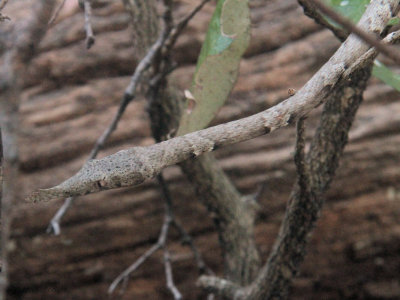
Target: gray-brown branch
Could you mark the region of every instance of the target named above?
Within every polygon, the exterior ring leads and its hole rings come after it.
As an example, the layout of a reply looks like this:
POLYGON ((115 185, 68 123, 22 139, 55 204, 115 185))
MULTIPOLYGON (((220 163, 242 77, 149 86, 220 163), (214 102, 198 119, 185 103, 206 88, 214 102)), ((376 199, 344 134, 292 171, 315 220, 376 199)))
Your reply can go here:
POLYGON ((253 300, 278 298, 283 300, 287 297, 292 278, 297 274, 300 264, 303 260, 306 252, 306 246, 309 239, 309 234, 312 230, 320 214, 324 200, 324 195, 333 178, 348 139, 348 133, 358 108, 362 100, 362 95, 371 72, 372 60, 368 66, 354 73, 351 77, 350 82, 344 82, 342 87, 333 93, 325 105, 320 124, 312 143, 306 159, 306 165, 309 171, 299 174, 298 186, 291 195, 282 225, 276 241, 267 263, 256 280, 251 286, 247 295, 239 299, 253 300), (305 177, 308 182, 303 182, 305 177))
MULTIPOLYGON (((251 202, 246 200, 237 190, 211 153, 193 159, 186 160, 180 166, 191 183, 195 187, 197 196, 206 206, 213 216, 218 233, 224 261, 224 276, 228 279, 243 285, 248 284, 253 280, 259 268, 260 261, 254 238, 254 229, 255 209, 251 202)), ((177 92, 173 85, 163 76, 173 63, 170 58, 170 54, 178 33, 188 21, 208 0, 204 0, 176 25, 169 38, 162 53, 162 67, 154 76, 157 80, 151 79, 157 83, 151 86, 147 94, 150 103, 149 110, 153 135, 157 142, 164 140, 177 130, 181 114, 182 93, 177 92)))
MULTIPOLYGON (((20 97, 21 83, 26 72, 26 68, 34 54, 37 46, 47 30, 47 25, 52 13, 55 2, 54 0, 43 0, 32 5, 32 16, 27 20, 17 20, 14 22, 3 26, 10 26, 2 28, 3 43, 5 43, 4 54, 1 58, 0 79, 0 124, 4 157, 3 168, 4 180, 1 200, 1 250, 2 268, 0 278, 0 299, 6 299, 8 267, 7 254, 11 223, 15 206, 20 200, 19 166, 18 149, 18 141, 19 125, 18 112, 20 97)), ((3 1, 0 7, 2 9, 8 1, 3 1)))
MULTIPOLYGON (((325 101, 328 95, 334 90, 337 83, 345 74, 346 70, 350 68, 357 68, 354 63, 363 64, 358 58, 368 51, 369 47, 352 33, 331 58, 296 94, 277 105, 267 110, 249 117, 216 126, 178 137, 147 147, 136 147, 121 151, 100 160, 89 161, 77 174, 56 187, 36 192, 28 198, 33 201, 47 200, 59 197, 77 196, 114 188, 138 185, 147 179, 152 178, 158 174, 166 167, 224 146, 247 140, 265 134, 292 123, 325 101)), ((359 27, 368 32, 381 32, 392 16, 392 11, 397 10, 397 1, 392 0, 384 3, 379 1, 372 1, 359 23, 359 27)))

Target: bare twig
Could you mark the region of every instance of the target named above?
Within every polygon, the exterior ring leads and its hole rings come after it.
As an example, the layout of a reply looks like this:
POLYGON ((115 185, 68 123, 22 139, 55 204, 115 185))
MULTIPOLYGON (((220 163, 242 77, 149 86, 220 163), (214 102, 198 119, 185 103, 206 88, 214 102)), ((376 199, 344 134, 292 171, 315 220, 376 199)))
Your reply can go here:
MULTIPOLYGON (((306 158, 307 166, 309 170, 307 183, 299 184, 300 188, 294 190, 290 198, 283 222, 276 241, 267 262, 254 282, 247 290, 246 296, 238 299, 249 300, 270 299, 276 296, 285 300, 292 278, 297 274, 300 264, 304 258, 306 251, 306 247, 310 234, 320 214, 324 201, 324 196, 333 178, 344 148, 347 143, 347 137, 355 115, 362 100, 362 95, 371 71, 372 60, 370 60, 369 65, 353 73, 349 81, 343 82, 341 87, 332 94, 325 105, 319 126, 311 144, 310 150, 306 158), (349 89, 353 90, 349 94, 349 89)), ((299 163, 298 168, 302 169, 299 163)))
POLYGON ((48 23, 48 25, 54 24, 52 23, 56 20, 65 4, 66 0, 62 0, 58 6, 57 7, 54 13, 48 23))
POLYGON ((167 183, 166 183, 162 174, 156 177, 159 183, 165 200, 169 209, 172 220, 172 225, 175 227, 182 238, 182 242, 190 247, 194 255, 195 260, 200 273, 206 273, 211 275, 215 273, 209 268, 208 268, 203 259, 200 252, 194 243, 193 239, 180 223, 177 220, 173 213, 172 208, 172 199, 167 183))
POLYGON ((126 283, 131 273, 135 271, 152 255, 158 250, 161 249, 163 250, 163 259, 164 265, 167 284, 168 289, 170 290, 175 300, 179 300, 182 299, 182 295, 176 287, 173 280, 172 268, 171 264, 170 255, 166 245, 169 229, 171 225, 174 221, 173 211, 171 199, 162 175, 158 175, 158 179, 160 183, 164 194, 165 206, 165 213, 164 220, 163 224, 161 228, 159 237, 156 243, 140 257, 129 267, 123 272, 113 281, 108 290, 109 294, 113 293, 118 285, 122 282, 122 283, 126 283))
MULTIPOLYGON (((58 186, 47 190, 41 190, 30 197, 34 201, 66 196, 75 196, 123 186, 137 185, 147 179, 155 176, 165 167, 226 145, 250 139, 288 125, 309 112, 324 101, 343 77, 348 69, 357 69, 361 62, 357 60, 368 51, 369 47, 355 36, 351 34, 346 42, 341 46, 327 63, 294 95, 277 105, 265 111, 246 118, 212 127, 182 136, 144 148, 140 147, 132 148, 104 158, 100 160, 88 162, 77 174, 58 186), (123 168, 128 164, 130 168, 123 168)), ((360 27, 364 30, 383 30, 391 16, 390 5, 382 4, 378 1, 373 1, 368 7, 360 22, 360 27)), ((398 3, 392 0, 393 5, 398 3)))
POLYGON ((130 266, 124 271, 113 281, 108 290, 109 294, 113 293, 117 287, 121 282, 126 282, 129 278, 130 274, 136 271, 142 264, 158 250, 164 246, 168 232, 170 224, 170 219, 167 214, 164 218, 164 222, 161 229, 160 234, 156 243, 150 248, 141 256, 130 266))
MULTIPOLYGON (((80 195, 125 186, 137 185, 159 173, 165 167, 230 144, 250 139, 288 125, 308 113, 314 108, 324 102, 326 98, 334 89, 336 84, 345 77, 347 69, 356 69, 360 67, 358 59, 369 50, 369 46, 352 34, 341 46, 327 63, 294 95, 275 106, 265 111, 246 118, 198 131, 147 147, 135 147, 98 160, 87 163, 77 174, 58 186, 50 189, 38 191, 30 196, 30 200, 37 201, 59 197, 80 195), (129 168, 124 167, 129 164, 129 168)), ((376 1, 371 2, 358 25, 364 30, 372 31, 383 30, 392 15, 392 8, 396 9, 398 4, 396 0, 392 0, 387 3, 376 1)))
POLYGON ((182 238, 182 243, 188 245, 192 251, 194 256, 195 261, 198 269, 201 274, 205 273, 211 275, 215 273, 206 265, 200 252, 195 244, 193 239, 190 235, 178 221, 174 217, 173 221, 173 225, 177 230, 181 236, 182 238))
MULTIPOLYGON (((323 13, 327 15, 330 18, 344 27, 350 32, 355 34, 370 45, 374 47, 380 52, 384 54, 389 57, 397 63, 400 64, 400 54, 397 50, 392 47, 382 43, 372 34, 366 32, 362 29, 358 27, 350 21, 340 15, 330 8, 324 4, 319 0, 307 0, 310 2, 323 13)), ((374 33, 381 33, 375 30, 374 33)))
POLYGON ((198 279, 197 284, 199 286, 209 293, 212 293, 218 296, 222 296, 228 299, 237 299, 238 294, 241 293, 241 287, 229 280, 226 280, 218 277, 212 276, 207 276, 203 275, 198 279))
MULTIPOLYGON (((158 39, 157 39, 137 66, 128 86, 125 91, 118 110, 110 124, 96 142, 91 152, 87 161, 94 159, 102 148, 112 133, 116 128, 126 109, 129 103, 135 98, 137 87, 144 73, 152 64, 157 54, 164 45, 171 32, 171 10, 167 9, 163 16, 164 21, 164 28, 158 39)), ((47 229, 48 234, 52 232, 56 235, 60 234, 60 224, 61 220, 74 201, 74 197, 68 197, 52 219, 47 229)), ((162 75, 165 76, 171 71, 170 69, 162 75)), ((157 77, 157 81, 162 79, 157 77)))
POLYGON ((95 42, 95 38, 94 36, 92 27, 91 22, 91 13, 92 15, 91 8, 91 0, 83 0, 84 12, 84 24, 86 35, 86 48, 89 49, 92 47, 95 42))
MULTIPOLYGON (((45 0, 37 2, 31 6, 32 12, 32 17, 28 23, 23 20, 17 20, 17 26, 12 27, 10 31, 10 41, 7 45, 1 60, 2 64, 0 70, 0 85, 2 88, 0 96, 0 124, 2 140, 4 160, 3 165, 4 180, 1 200, 1 242, 2 268, 0 276, 0 300, 5 299, 8 279, 8 251, 11 223, 16 204, 20 201, 19 192, 21 188, 19 178, 18 139, 19 128, 18 111, 20 99, 21 83, 24 76, 24 71, 35 53, 36 48, 46 32, 48 20, 50 19, 55 4, 55 0, 45 0)), ((2 9, 8 1, 3 1, 0 5, 2 9)))
POLYGON ((168 249, 164 246, 164 256, 163 254, 165 270, 167 285, 168 288, 171 292, 174 298, 174 300, 179 300, 183 299, 181 294, 175 285, 173 279, 172 269, 171 264, 170 257, 168 249))
POLYGON ((155 56, 164 44, 169 34, 170 30, 166 25, 161 34, 157 40, 149 50, 145 57, 141 60, 136 69, 135 73, 132 77, 129 86, 126 88, 124 98, 126 103, 125 105, 129 104, 129 102, 133 99, 135 95, 135 91, 141 77, 145 70, 149 68, 155 56))
POLYGON ((9 0, 2 0, 0 4, 0 11, 7 5, 8 1, 9 0))
POLYGON ((192 11, 175 25, 171 33, 171 35, 166 43, 166 52, 170 51, 175 44, 178 37, 179 37, 190 21, 203 7, 206 3, 210 1, 211 0, 202 0, 192 11))
POLYGON ((212 290, 219 295, 225 296, 230 299, 245 300, 276 299, 287 299, 288 293, 291 281, 298 271, 300 264, 304 258, 309 237, 322 208, 324 200, 324 194, 329 187, 339 163, 340 158, 347 141, 347 136, 356 112, 362 100, 362 95, 371 71, 372 59, 367 67, 353 72, 348 81, 342 81, 339 88, 332 93, 324 107, 321 121, 306 158, 307 168, 305 166, 303 153, 304 147, 302 123, 298 123, 298 138, 296 144, 296 164, 299 174, 299 186, 295 187, 289 199, 283 222, 267 262, 263 267, 254 281, 249 286, 237 287, 231 282, 214 277, 202 276, 198 283, 207 290, 212 290))
MULTIPOLYGON (((181 300, 182 296, 177 288, 174 283, 170 258, 170 255, 166 245, 166 240, 168 233, 166 231, 164 239, 162 242, 163 254, 163 258, 166 277, 167 284, 167 288, 169 289, 173 296, 175 300, 181 300)), ((165 218, 168 225, 172 224, 174 219, 173 212, 173 207, 172 200, 170 196, 165 182, 161 173, 158 177, 158 181, 163 184, 161 184, 164 195, 164 199, 166 204, 166 214, 165 218)), ((165 230, 168 230, 169 226, 168 228, 165 230)))
POLYGON ((311 1, 307 0, 298 0, 299 4, 303 7, 304 13, 304 14, 313 19, 316 23, 321 25, 330 30, 339 40, 343 42, 348 36, 349 34, 347 31, 342 29, 335 26, 329 22, 327 20, 320 12, 311 1))
MULTIPOLYGON (((102 148, 112 133, 116 128, 124 113, 130 101, 134 99, 137 87, 145 71, 149 68, 153 61, 156 54, 162 46, 168 34, 168 32, 164 30, 160 36, 137 66, 129 84, 125 91, 119 107, 110 124, 96 142, 91 152, 87 161, 94 159, 102 148)), ((68 197, 62 206, 57 212, 51 221, 47 230, 48 234, 52 232, 56 235, 60 234, 60 221, 68 209, 74 201, 74 197, 68 197)))
POLYGON ((64 202, 62 206, 58 209, 56 213, 51 220, 47 228, 46 232, 49 233, 54 233, 54 235, 59 235, 61 232, 60 224, 61 220, 69 208, 72 204, 72 203, 75 199, 75 197, 68 197, 64 202))

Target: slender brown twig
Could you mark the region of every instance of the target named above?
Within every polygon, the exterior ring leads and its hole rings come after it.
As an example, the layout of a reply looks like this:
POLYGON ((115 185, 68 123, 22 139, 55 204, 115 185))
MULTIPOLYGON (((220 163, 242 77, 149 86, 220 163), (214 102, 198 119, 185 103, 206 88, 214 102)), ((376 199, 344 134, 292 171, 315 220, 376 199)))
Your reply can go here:
MULTIPOLYGON (((131 100, 134 99, 137 87, 144 73, 150 66, 156 54, 162 46, 169 32, 163 31, 163 32, 144 57, 137 66, 129 84, 125 91, 124 96, 122 97, 120 105, 110 124, 96 142, 91 152, 87 161, 95 158, 100 150, 104 147, 104 145, 112 133, 116 128, 126 109, 131 100)), ((75 197, 69 197, 60 208, 50 222, 47 232, 50 233, 52 232, 56 235, 60 234, 60 222, 62 218, 75 199, 75 197)))
POLYGON ((374 47, 380 52, 384 54, 396 62, 396 63, 400 64, 400 53, 394 48, 388 45, 383 43, 373 35, 364 31, 357 26, 351 21, 335 12, 335 11, 324 4, 319 0, 307 0, 310 2, 323 13, 336 22, 345 27, 348 31, 353 33, 366 42, 370 45, 374 47))
POLYGON ((164 260, 165 272, 167 284, 168 289, 170 290, 174 298, 174 300, 180 300, 182 299, 182 295, 177 288, 174 282, 173 277, 170 255, 168 249, 164 246, 163 252, 164 252, 163 258, 164 260))
MULTIPOLYGON (((0 300, 6 299, 8 280, 8 263, 9 240, 13 215, 14 215, 16 206, 20 200, 21 183, 19 177, 18 135, 19 133, 19 109, 20 97, 25 68, 29 64, 37 50, 37 46, 46 33, 48 20, 50 19, 55 4, 54 0, 35 1, 30 7, 32 16, 27 23, 25 19, 17 20, 9 29, 12 36, 12 41, 6 45, 1 61, 0 76, 1 93, 0 94, 0 126, 1 130, 4 160, 2 164, 4 176, 4 180, 2 188, 1 207, 1 259, 2 267, 0 275, 0 300)), ((0 5, 1 9, 6 5, 7 1, 3 1, 0 5)))
POLYGON ((164 247, 166 240, 170 224, 172 219, 171 219, 166 210, 166 215, 165 215, 163 224, 161 228, 159 236, 157 242, 151 247, 142 255, 131 265, 117 277, 115 279, 111 284, 108 290, 108 294, 112 294, 121 282, 126 282, 129 278, 130 274, 136 271, 143 263, 147 261, 148 258, 152 256, 155 252, 164 247))
POLYGON ((170 213, 172 218, 172 224, 181 236, 182 238, 182 242, 190 247, 194 255, 195 260, 200 273, 205 273, 211 275, 215 273, 205 264, 200 252, 196 246, 191 236, 177 220, 173 213, 172 208, 172 198, 167 184, 162 174, 160 174, 157 178, 161 188, 162 193, 167 204, 170 209, 170 213))
POLYGON ((171 35, 166 43, 166 51, 170 51, 175 44, 177 39, 181 34, 183 30, 184 30, 191 19, 203 8, 206 3, 210 1, 211 0, 202 0, 192 11, 175 25, 171 33, 171 35))
MULTIPOLYGON (((104 145, 112 133, 116 128, 124 113, 128 105, 135 97, 137 87, 144 73, 152 64, 157 54, 164 45, 167 38, 172 34, 171 23, 172 25, 170 14, 171 14, 171 10, 165 12, 164 17, 164 28, 158 39, 155 42, 150 48, 147 53, 139 63, 135 69, 134 73, 131 78, 129 85, 126 88, 119 107, 110 124, 103 133, 97 140, 89 156, 88 161, 97 157, 98 152, 104 147, 104 145)), ((60 225, 61 220, 74 201, 75 197, 68 197, 52 219, 47 229, 47 233, 53 233, 58 236, 61 232, 60 225)), ((157 80, 150 81, 151 84, 155 84, 155 82, 161 80, 162 77, 168 75, 172 70, 172 68, 164 72, 163 72, 161 78, 157 77, 157 80)), ((193 12, 189 14, 193 19, 193 12)), ((185 26, 189 23, 185 22, 185 26)), ((189 20, 191 18, 184 18, 189 20)))
POLYGON ((89 49, 93 46, 95 42, 95 38, 94 36, 92 27, 91 22, 92 9, 91 8, 91 0, 83 0, 84 12, 84 26, 86 34, 86 48, 89 49))
POLYGON ((57 7, 54 13, 48 23, 48 25, 50 25, 58 18, 59 14, 61 11, 65 4, 66 0, 62 0, 60 4, 57 7))
POLYGON ((174 221, 172 202, 164 180, 161 174, 160 176, 159 174, 158 179, 161 185, 163 191, 165 203, 165 212, 163 225, 162 225, 159 236, 156 243, 151 247, 130 266, 124 271, 113 281, 108 290, 109 294, 113 293, 118 285, 121 283, 126 283, 129 278, 130 274, 134 272, 151 256, 157 251, 161 249, 163 250, 163 261, 164 265, 167 284, 168 289, 170 290, 175 300, 179 300, 182 299, 182 295, 177 288, 174 283, 171 262, 170 255, 167 246, 167 239, 169 230, 174 221))
POLYGON ((307 0, 298 0, 298 2, 303 8, 304 14, 309 17, 313 19, 316 23, 330 30, 339 40, 343 42, 347 37, 348 37, 349 33, 348 31, 341 28, 339 28, 328 21, 326 17, 319 11, 311 1, 307 0))
POLYGON ((1 0, 0 7, 0 11, 5 7, 8 2, 8 0, 3 0, 2 2, 1 0))

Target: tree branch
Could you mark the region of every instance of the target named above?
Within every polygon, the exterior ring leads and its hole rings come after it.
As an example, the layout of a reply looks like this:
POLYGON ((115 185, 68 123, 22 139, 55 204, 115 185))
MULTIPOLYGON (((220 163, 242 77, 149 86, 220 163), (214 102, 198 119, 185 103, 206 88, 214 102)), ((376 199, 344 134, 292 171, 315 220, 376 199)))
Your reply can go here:
MULTIPOLYGON (((254 239, 254 227, 255 211, 254 206, 243 198, 212 155, 205 155, 199 158, 185 161, 180 166, 196 190, 196 194, 206 206, 209 212, 213 214, 219 237, 224 261, 224 273, 227 278, 241 284, 247 284, 251 282, 259 269, 259 256, 254 239)), ((167 41, 161 58, 161 68, 151 80, 156 83, 149 88, 147 95, 150 103, 149 110, 152 132, 157 142, 167 139, 174 133, 179 125, 181 114, 181 94, 176 91, 174 87, 163 75, 167 73, 173 63, 170 58, 170 53, 178 35, 187 23, 201 8, 207 1, 203 0, 185 17, 175 27, 167 41)))
MULTIPOLYGON (((19 127, 18 112, 19 106, 21 85, 25 72, 26 68, 34 54, 35 49, 46 32, 48 20, 51 16, 55 2, 54 0, 44 0, 38 2, 32 6, 32 17, 28 20, 18 20, 5 30, 5 39, 7 39, 5 52, 2 58, 2 65, 0 71, 0 84, 1 88, 0 103, 0 126, 1 130, 4 160, 3 166, 4 180, 2 192, 1 213, 1 241, 2 267, 0 281, 0 299, 6 298, 8 268, 7 253, 11 223, 15 207, 21 199, 19 197, 20 186, 19 179, 18 136, 19 127)), ((7 1, 3 1, 0 8, 3 8, 7 1)))
MULTIPOLYGON (((104 146, 110 135, 114 132, 126 109, 129 104, 135 97, 137 88, 145 72, 152 64, 157 54, 163 46, 171 30, 166 25, 154 44, 150 48, 146 54, 141 60, 135 69, 135 70, 121 100, 120 105, 109 126, 105 130, 102 135, 98 138, 89 156, 88 161, 89 161, 97 157, 98 153, 104 146)), ((72 197, 68 197, 52 219, 47 229, 48 233, 52 232, 56 235, 60 234, 60 221, 75 199, 72 197)))
POLYGON ((197 285, 202 288, 206 291, 214 294, 217 296, 221 296, 225 297, 229 299, 237 299, 235 298, 238 294, 239 293, 237 292, 241 290, 240 286, 236 284, 229 280, 222 279, 214 276, 208 276, 202 275, 197 282, 197 285))
POLYGON ((48 25, 50 25, 54 23, 54 21, 58 18, 59 14, 64 6, 66 1, 67 0, 61 0, 61 1, 55 10, 54 13, 50 19, 48 23, 48 25))
POLYGON ((328 29, 342 42, 348 37, 349 33, 342 29, 336 27, 327 21, 324 17, 317 9, 315 5, 312 1, 306 0, 298 0, 298 2, 303 8, 304 14, 309 17, 313 19, 318 24, 328 29))
POLYGON ((296 145, 294 159, 298 176, 298 185, 301 194, 305 194, 309 193, 309 184, 310 176, 308 168, 305 161, 305 136, 304 138, 305 132, 304 124, 305 118, 301 118, 297 121, 296 128, 297 132, 296 145))
POLYGON ((79 2, 84 11, 84 26, 86 35, 86 39, 85 41, 87 50, 88 49, 89 49, 93 46, 95 42, 95 38, 94 36, 92 27, 91 22, 92 9, 91 4, 91 0, 79 0, 79 2))
MULTIPOLYGON (((289 202, 284 221, 274 247, 266 264, 255 281, 249 287, 239 288, 231 282, 213 277, 203 277, 198 281, 201 286, 218 294, 233 299, 247 299, 256 300, 265 299, 286 298, 291 281, 304 257, 308 234, 312 229, 321 209, 323 201, 323 194, 328 187, 334 175, 340 157, 347 140, 347 135, 358 107, 362 99, 362 93, 365 88, 367 79, 369 78, 372 61, 376 54, 376 50, 370 49, 345 71, 339 83, 325 106, 321 123, 307 159, 310 169, 310 173, 305 163, 304 154, 303 124, 301 117, 297 125, 298 135, 296 145, 295 161, 299 175, 297 187, 294 191, 289 202)), ((385 42, 392 42, 397 32, 385 38, 385 42)))
POLYGON ((340 87, 330 96, 325 105, 320 124, 312 143, 310 150, 305 160, 303 153, 304 148, 301 120, 298 124, 298 138, 296 144, 295 160, 298 173, 298 183, 291 194, 282 224, 272 250, 266 263, 252 284, 245 287, 236 287, 230 282, 216 278, 202 276, 199 283, 207 290, 211 290, 220 295, 230 298, 240 300, 283 299, 287 298, 291 282, 304 258, 310 234, 320 214, 324 200, 324 195, 332 180, 347 141, 348 133, 357 110, 362 100, 362 95, 371 72, 372 59, 367 67, 356 71, 350 75, 349 80, 344 80, 340 83, 340 87))
MULTIPOLYGON (((182 241, 190 246, 193 252, 196 263, 201 273, 206 272, 212 275, 212 271, 206 266, 201 255, 190 236, 177 220, 174 216, 172 209, 172 199, 167 185, 162 175, 157 176, 166 205, 166 215, 163 227, 157 244, 152 247, 137 261, 117 278, 110 287, 109 293, 113 291, 118 283, 122 281, 126 282, 126 279, 129 275, 132 272, 152 254, 157 250, 163 248, 163 254, 166 280, 168 288, 176 300, 182 299, 182 295, 174 284, 169 251, 166 246, 167 231, 171 224, 174 226, 182 237, 182 241)), ((151 52, 155 54, 159 52, 158 50, 164 47, 166 50, 167 46, 165 43, 166 39, 171 40, 172 35, 171 30, 173 28, 172 9, 172 0, 164 0, 164 29, 158 41, 154 44, 159 46, 151 52)), ((161 73, 165 75, 157 81, 159 85, 167 73, 162 70, 168 68, 169 60, 165 63, 162 58, 154 62, 154 73, 161 73)), ((129 101, 133 98, 134 88, 137 82, 136 77, 132 77, 131 85, 126 90, 124 99, 129 101)), ((153 60, 145 59, 140 62, 144 63, 148 62, 148 67, 153 60)), ((157 89, 159 87, 150 85, 150 89, 157 89)), ((132 17, 136 16, 136 12, 131 12, 132 17)), ((137 4, 141 4, 148 5, 148 3, 143 3, 139 1, 137 4)), ((174 37, 177 37, 176 30, 174 37)), ((135 4, 130 1, 130 5, 135 4)), ((169 50, 164 52, 166 55, 169 50)))
MULTIPOLYGON (((370 48, 353 34, 341 46, 331 58, 294 96, 267 110, 246 118, 209 128, 182 136, 147 147, 136 147, 125 150, 99 160, 93 160, 89 162, 75 175, 58 186, 45 190, 39 190, 28 198, 33 201, 47 200, 59 197, 82 195, 118 187, 136 185, 160 173, 163 168, 216 149, 220 147, 243 141, 265 134, 294 122, 325 101, 326 96, 334 90, 337 83, 345 74, 346 69, 358 67, 352 64, 370 48)), ((383 3, 374 0, 368 7, 359 24, 362 29, 371 32, 382 31, 392 15, 391 11, 399 4, 393 0, 383 3)))
POLYGON ((303 261, 309 236, 320 214, 324 200, 324 194, 332 181, 344 148, 347 143, 348 133, 358 108, 362 100, 362 95, 371 72, 372 62, 371 60, 369 66, 352 74, 349 82, 344 82, 341 87, 331 96, 325 105, 319 126, 306 159, 309 170, 308 183, 301 183, 303 175, 299 173, 299 186, 295 188, 289 200, 288 205, 282 225, 272 251, 266 264, 255 281, 247 290, 246 297, 240 298, 249 300, 270 299, 277 298, 286 299, 292 278, 297 274, 300 263, 303 261))
MULTIPOLYGON (((400 54, 397 50, 392 47, 385 44, 381 43, 379 39, 372 34, 379 35, 382 30, 374 30, 370 33, 366 32, 357 26, 347 19, 343 17, 330 8, 324 4, 319 0, 307 0, 310 2, 323 13, 327 15, 330 18, 338 23, 344 27, 350 32, 354 33, 363 40, 370 45, 374 47, 380 52, 386 55, 399 64, 400 64, 400 54)), ((395 10, 392 10, 393 13, 392 16, 395 16, 395 10)))
POLYGON ((164 217, 164 221, 162 226, 160 232, 157 242, 151 247, 142 255, 130 266, 124 271, 113 281, 108 290, 108 294, 112 294, 121 282, 126 282, 129 278, 130 274, 134 272, 150 257, 157 251, 165 246, 166 241, 169 229, 172 219, 169 214, 169 210, 170 209, 166 208, 166 212, 164 217))
POLYGON ((180 166, 196 190, 196 193, 204 203, 209 211, 215 215, 215 222, 218 232, 224 260, 224 273, 227 279, 242 285, 248 284, 253 280, 259 269, 260 261, 260 257, 255 242, 254 237, 255 207, 243 198, 218 164, 218 161, 209 153, 195 159, 190 159, 183 162, 180 166))

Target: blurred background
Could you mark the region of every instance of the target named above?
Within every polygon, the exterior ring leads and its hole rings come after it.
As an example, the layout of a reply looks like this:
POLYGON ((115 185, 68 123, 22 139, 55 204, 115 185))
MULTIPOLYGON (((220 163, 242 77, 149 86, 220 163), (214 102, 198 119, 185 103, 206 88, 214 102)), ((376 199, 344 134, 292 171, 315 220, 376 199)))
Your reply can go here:
MULTIPOLYGON (((350 140, 308 249, 308 254, 292 290, 290 299, 400 299, 400 111, 399 92, 372 77, 350 135, 350 140)), ((136 65, 129 17, 120 1, 98 1, 93 10, 92 24, 96 38, 96 44, 88 51, 85 46, 84 17, 75 0, 67 0, 64 9, 41 43, 39 52, 26 70, 21 110, 20 156, 25 195, 37 189, 56 185, 77 172, 87 158, 94 143, 111 121, 136 65)), ((60 236, 45 234, 48 223, 64 200, 35 204, 20 204, 13 224, 9 299, 108 299, 107 290, 113 279, 151 246, 157 239, 164 215, 162 195, 156 181, 149 181, 137 187, 110 191, 79 198, 64 217, 60 236)), ((229 121, 261 111, 288 97, 288 88, 299 89, 340 45, 336 38, 304 15, 296 0, 251 0, 252 16, 252 41, 241 64, 238 82, 226 106, 221 109, 213 124, 229 121)), ((255 194, 265 182, 256 229, 257 242, 264 261, 276 236, 295 177, 293 158, 295 130, 291 127, 216 152, 217 159, 243 194, 255 194)), ((195 240, 207 263, 217 274, 221 274, 222 264, 217 236, 211 219, 177 166, 165 170, 165 176, 172 191, 176 215, 195 240)), ((174 57, 179 66, 169 78, 182 92, 189 87, 197 58, 215 4, 212 0, 191 22, 178 42, 174 57)), ((145 99, 140 95, 129 106, 123 118, 100 157, 134 146, 153 144, 145 99)), ((159 252, 131 276, 124 294, 115 293, 110 299, 173 299, 166 287, 162 258, 159 252)), ((170 244, 175 282, 186 299, 205 299, 205 294, 194 284, 199 275, 190 248, 182 245, 176 232, 172 230, 170 244)), ((23 17, 31 12, 19 1, 11 1, 4 10, 5 15, 23 17)), ((195 7, 198 1, 178 0, 173 13, 179 18, 195 7)), ((311 137, 318 122, 318 108, 307 120, 307 135, 311 137)))

